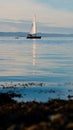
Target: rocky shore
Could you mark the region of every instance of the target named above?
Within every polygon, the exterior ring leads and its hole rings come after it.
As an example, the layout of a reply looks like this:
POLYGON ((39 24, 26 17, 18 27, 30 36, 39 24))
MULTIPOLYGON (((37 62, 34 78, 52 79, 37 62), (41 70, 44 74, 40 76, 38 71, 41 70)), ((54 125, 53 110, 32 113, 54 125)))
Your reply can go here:
POLYGON ((7 94, 0 93, 0 130, 73 130, 73 100, 69 100, 67 101, 63 100, 59 100, 53 99, 55 100, 50 100, 49 102, 45 103, 39 103, 34 101, 32 102, 23 103, 25 102, 18 103, 12 99, 11 95, 7 94))

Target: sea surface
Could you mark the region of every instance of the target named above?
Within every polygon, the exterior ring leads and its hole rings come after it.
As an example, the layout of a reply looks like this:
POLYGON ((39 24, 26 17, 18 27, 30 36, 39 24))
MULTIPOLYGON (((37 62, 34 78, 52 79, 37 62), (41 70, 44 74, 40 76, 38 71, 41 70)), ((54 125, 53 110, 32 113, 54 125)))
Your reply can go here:
POLYGON ((7 37, 3 36, 0 36, 0 92, 14 92, 22 95, 21 99, 16 97, 15 99, 19 101, 34 101, 32 100, 44 102, 49 100, 50 99, 58 98, 65 99, 67 100, 68 98, 73 97, 73 37, 58 36, 54 37, 55 36, 46 37, 42 37, 42 38, 38 40, 26 39, 26 37, 18 37, 12 36, 7 37))

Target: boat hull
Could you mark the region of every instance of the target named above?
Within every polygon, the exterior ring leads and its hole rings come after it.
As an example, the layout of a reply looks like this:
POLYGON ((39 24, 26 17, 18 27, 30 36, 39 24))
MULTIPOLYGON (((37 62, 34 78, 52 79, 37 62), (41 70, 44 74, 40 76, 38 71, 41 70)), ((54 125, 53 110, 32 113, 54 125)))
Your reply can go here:
POLYGON ((41 39, 41 36, 27 36, 27 39, 41 39))

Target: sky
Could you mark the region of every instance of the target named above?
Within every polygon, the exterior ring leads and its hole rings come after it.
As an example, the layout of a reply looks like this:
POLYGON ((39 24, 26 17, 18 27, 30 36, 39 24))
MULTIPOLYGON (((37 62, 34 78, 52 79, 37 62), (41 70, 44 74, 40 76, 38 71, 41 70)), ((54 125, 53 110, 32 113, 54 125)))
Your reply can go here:
POLYGON ((28 26, 29 22, 27 21, 32 21, 33 16, 36 15, 37 21, 39 23, 48 27, 58 27, 69 28, 73 28, 73 0, 0 0, 0 31, 5 31, 3 30, 12 31, 21 31, 28 30, 29 24, 28 26), (23 28, 24 26, 24 30, 23 28))

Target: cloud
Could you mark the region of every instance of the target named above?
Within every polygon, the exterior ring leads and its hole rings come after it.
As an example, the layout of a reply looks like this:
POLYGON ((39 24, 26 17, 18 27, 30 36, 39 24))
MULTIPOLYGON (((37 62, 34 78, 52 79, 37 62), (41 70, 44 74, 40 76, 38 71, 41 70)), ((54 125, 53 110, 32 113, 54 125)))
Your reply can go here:
POLYGON ((1 31, 4 32, 2 31, 7 32, 7 31, 10 32, 21 32, 19 31, 23 32, 21 31, 26 32, 29 28, 29 24, 30 26, 29 21, 18 20, 6 19, 0 19, 0 33, 1 31))
MULTIPOLYGON (((1 31, 4 32, 8 32, 6 31, 11 32, 29 32, 31 27, 31 21, 19 20, 5 19, 0 19, 0 33, 1 31)), ((48 24, 47 22, 47 24, 39 22, 37 22, 38 32, 47 33, 73 33, 73 28, 69 28, 61 27, 54 26, 54 22, 51 26, 51 23, 48 24)))
MULTIPOLYGON (((36 15, 38 23, 39 22, 47 24, 47 26, 69 27, 73 27, 73 12, 67 10, 67 11, 64 9, 69 9, 70 6, 73 5, 73 0, 45 0, 30 0, 32 1, 28 0, 27 1, 23 0, 6 0, 6 3, 5 0, 1 0, 3 1, 0 1, 0 18, 7 19, 14 19, 14 24, 16 19, 16 23, 20 21, 21 20, 33 21, 32 20, 35 13, 36 15)), ((18 28, 17 26, 16 24, 16 28, 18 28)), ((8 26, 10 26, 9 24, 8 26)), ((21 27, 22 29, 22 26, 21 27)))
POLYGON ((34 6, 34 4, 28 0, 27 1, 21 0, 6 0, 6 3, 5 0, 1 0, 3 1, 0 1, 0 17, 3 18, 16 19, 23 18, 21 17, 26 18, 26 15, 28 18, 28 13, 29 15, 31 10, 34 6))
POLYGON ((37 4, 39 1, 39 3, 44 5, 45 6, 51 7, 55 9, 61 10, 72 11, 73 13, 73 0, 34 0, 37 4))

